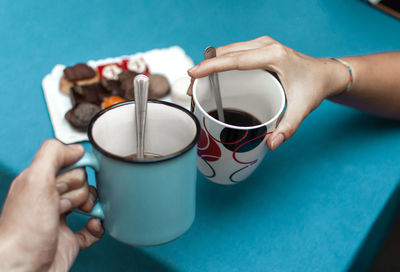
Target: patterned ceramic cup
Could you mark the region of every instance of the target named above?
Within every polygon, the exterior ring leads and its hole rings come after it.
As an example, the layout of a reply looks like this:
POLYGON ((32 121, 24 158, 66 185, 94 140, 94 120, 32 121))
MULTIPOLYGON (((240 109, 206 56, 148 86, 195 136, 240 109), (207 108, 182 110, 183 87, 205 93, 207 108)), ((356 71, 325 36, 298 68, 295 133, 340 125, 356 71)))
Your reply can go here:
POLYGON ((260 121, 260 125, 248 126, 237 126, 224 123, 212 117, 209 113, 216 109, 216 105, 208 77, 200 78, 194 83, 193 90, 194 114, 199 119, 201 126, 201 135, 197 147, 197 166, 200 172, 211 181, 221 184, 234 184, 245 180, 258 166, 266 154, 268 149, 266 141, 270 134, 276 127, 282 116, 285 106, 285 93, 279 81, 269 72, 262 70, 256 70, 240 71, 234 70, 219 73, 220 90, 224 109, 233 109, 248 113, 260 121))

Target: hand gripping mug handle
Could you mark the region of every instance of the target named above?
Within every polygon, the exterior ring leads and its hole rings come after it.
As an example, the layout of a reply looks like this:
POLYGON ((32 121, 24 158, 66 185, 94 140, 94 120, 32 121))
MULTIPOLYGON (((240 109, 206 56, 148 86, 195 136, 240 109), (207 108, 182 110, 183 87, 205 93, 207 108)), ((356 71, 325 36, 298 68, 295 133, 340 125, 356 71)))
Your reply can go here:
MULTIPOLYGON (((85 152, 85 154, 75 163, 62 169, 56 174, 59 175, 73 169, 83 167, 90 167, 97 171, 100 169, 98 161, 94 154, 91 152, 85 152)), ((97 201, 97 202, 90 212, 85 212, 79 209, 75 209, 73 210, 74 212, 94 217, 101 219, 104 219, 104 214, 103 210, 99 201, 97 201)))

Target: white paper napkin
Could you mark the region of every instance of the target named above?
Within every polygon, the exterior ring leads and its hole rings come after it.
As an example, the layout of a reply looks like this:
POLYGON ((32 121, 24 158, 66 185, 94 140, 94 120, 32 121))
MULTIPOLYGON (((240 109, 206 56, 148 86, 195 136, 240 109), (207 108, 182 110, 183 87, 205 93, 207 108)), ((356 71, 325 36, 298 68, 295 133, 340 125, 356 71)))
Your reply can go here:
MULTIPOLYGON (((73 128, 64 117, 65 113, 72 108, 70 97, 60 91, 59 84, 65 65, 57 64, 50 73, 45 76, 42 81, 42 86, 46 101, 47 106, 54 132, 56 138, 67 144, 84 141, 88 141, 87 133, 78 131, 73 128)), ((187 70, 193 66, 193 60, 185 53, 183 49, 177 46, 163 49, 155 49, 142 53, 98 60, 90 60, 87 64, 94 68, 100 65, 117 62, 119 62, 123 59, 127 59, 131 57, 143 57, 148 66, 151 73, 157 73, 165 75, 171 84, 176 80, 187 75, 187 70)), ((171 98, 168 96, 163 100, 171 102, 171 98)))

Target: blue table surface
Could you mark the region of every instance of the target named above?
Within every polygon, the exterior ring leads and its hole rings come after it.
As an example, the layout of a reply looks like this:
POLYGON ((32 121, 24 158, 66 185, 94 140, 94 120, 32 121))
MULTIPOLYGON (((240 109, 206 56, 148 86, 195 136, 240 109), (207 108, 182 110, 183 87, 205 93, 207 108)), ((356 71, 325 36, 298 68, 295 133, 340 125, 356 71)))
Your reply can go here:
MULTIPOLYGON (((325 101, 319 108, 306 119, 294 137, 277 150, 269 153, 255 174, 244 183, 233 186, 222 186, 211 183, 198 176, 197 211, 195 222, 189 231, 176 241, 159 247, 135 248, 119 243, 107 235, 98 244, 80 253, 71 271, 355 271, 362 271, 368 268, 399 207, 400 157, 400 122, 384 120, 325 101)), ((0 4, 0 125, 0 196, 2 201, 15 174, 28 166, 35 152, 44 140, 54 136, 41 87, 41 79, 58 63, 69 65, 79 62, 179 45, 197 62, 201 61, 204 48, 209 45, 219 46, 267 35, 298 51, 314 56, 345 56, 400 49, 400 22, 361 1, 330 0, 196 1, 85 1, 22 1, 2 0, 0 4)), ((79 215, 71 215, 70 224, 75 228, 82 226, 87 218, 79 215)))

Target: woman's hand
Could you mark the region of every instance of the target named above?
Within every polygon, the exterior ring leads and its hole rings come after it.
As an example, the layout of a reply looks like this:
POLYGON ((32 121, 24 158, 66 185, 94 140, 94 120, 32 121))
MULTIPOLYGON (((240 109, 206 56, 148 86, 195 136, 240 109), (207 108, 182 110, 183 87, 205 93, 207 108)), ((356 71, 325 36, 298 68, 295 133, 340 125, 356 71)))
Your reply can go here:
POLYGON ((68 271, 72 265, 79 251, 88 247, 100 239, 103 234, 103 229, 98 219, 90 219, 82 230, 73 233, 66 223, 66 216, 72 209, 80 207, 87 211, 91 210, 97 197, 94 189, 88 187, 85 173, 81 168, 56 176, 58 171, 62 168, 72 164, 81 158, 84 151, 81 145, 65 145, 55 140, 48 140, 42 146, 37 153, 31 165, 18 176, 12 183, 0 217, 0 254, 1 258, 0 271, 68 271))
POLYGON ((305 117, 318 107, 325 98, 339 94, 345 90, 349 80, 349 75, 347 69, 341 64, 327 58, 313 58, 295 51, 283 45, 269 37, 265 36, 249 41, 236 43, 217 48, 217 57, 205 60, 192 68, 188 72, 192 78, 198 78, 206 76, 211 73, 232 70, 262 69, 275 72, 279 77, 285 91, 287 99, 286 109, 282 120, 277 128, 268 140, 268 145, 271 150, 275 149, 294 134, 305 117))

